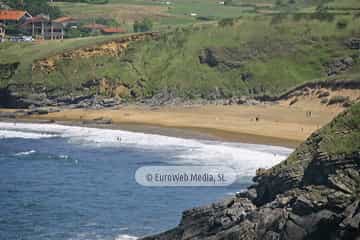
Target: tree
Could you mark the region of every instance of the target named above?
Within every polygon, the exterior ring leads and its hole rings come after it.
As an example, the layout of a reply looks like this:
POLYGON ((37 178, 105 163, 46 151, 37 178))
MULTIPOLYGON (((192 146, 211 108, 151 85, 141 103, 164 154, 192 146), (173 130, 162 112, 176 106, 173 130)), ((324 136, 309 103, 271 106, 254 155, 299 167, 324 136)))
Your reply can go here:
POLYGON ((25 10, 29 12, 29 13, 33 15, 37 15, 43 13, 43 14, 47 14, 52 18, 56 18, 60 16, 61 16, 61 12, 59 8, 52 6, 48 5, 48 0, 4 0, 4 3, 8 5, 10 7, 14 9, 25 10))
POLYGON ((153 26, 153 25, 152 21, 148 18, 146 18, 141 21, 135 21, 133 26, 134 32, 144 32, 151 31, 153 26))
POLYGON ((222 19, 218 22, 219 26, 223 27, 228 26, 233 26, 235 23, 235 19, 231 18, 224 18, 226 19, 222 19))
POLYGON ((229 6, 233 4, 233 1, 231 0, 225 0, 224 3, 224 5, 229 6))
POLYGON ((340 29, 345 29, 348 25, 348 21, 345 19, 340 19, 337 23, 337 28, 340 29))

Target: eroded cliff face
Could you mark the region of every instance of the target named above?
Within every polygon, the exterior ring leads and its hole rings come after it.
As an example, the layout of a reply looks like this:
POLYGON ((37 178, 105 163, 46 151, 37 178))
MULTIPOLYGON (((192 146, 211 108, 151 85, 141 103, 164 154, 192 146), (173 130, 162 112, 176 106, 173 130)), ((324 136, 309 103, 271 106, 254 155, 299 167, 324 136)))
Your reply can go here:
MULTIPOLYGON (((18 84, 16 81, 10 82, 18 69, 20 63, 11 63, 9 64, 0 64, 0 107, 9 108, 24 108, 33 107, 56 106, 93 107, 111 107, 119 104, 134 95, 134 92, 130 90, 128 85, 120 81, 118 82, 105 77, 90 79, 79 83, 77 88, 68 88, 64 82, 64 88, 52 86, 49 82, 45 84, 32 76, 29 76, 29 80, 18 84)), ((159 33, 153 32, 139 34, 119 37, 118 39, 90 46, 67 51, 62 53, 52 55, 46 58, 35 61, 32 65, 32 74, 39 73, 47 76, 57 71, 61 71, 59 66, 66 60, 73 61, 87 59, 91 61, 97 57, 120 57, 128 48, 132 43, 146 40, 147 39, 155 39, 159 37, 159 33)))
POLYGON ((291 240, 304 239, 360 239, 360 104, 356 104, 319 131, 315 133, 292 154, 287 160, 271 169, 258 171, 258 175, 254 179, 256 183, 245 192, 238 194, 234 197, 206 207, 192 209, 184 212, 181 222, 178 227, 167 232, 154 236, 144 238, 144 240, 173 240, 198 239, 217 240, 258 239, 287 239, 291 240))
POLYGON ((131 35, 98 45, 82 48, 77 49, 58 54, 52 56, 35 62, 32 67, 32 71, 45 71, 49 73, 56 70, 57 61, 58 62, 65 59, 70 60, 78 58, 89 58, 101 56, 119 56, 128 48, 129 44, 138 41, 142 41, 149 37, 150 38, 156 38, 160 34, 151 32, 151 33, 138 34, 136 35, 131 35))

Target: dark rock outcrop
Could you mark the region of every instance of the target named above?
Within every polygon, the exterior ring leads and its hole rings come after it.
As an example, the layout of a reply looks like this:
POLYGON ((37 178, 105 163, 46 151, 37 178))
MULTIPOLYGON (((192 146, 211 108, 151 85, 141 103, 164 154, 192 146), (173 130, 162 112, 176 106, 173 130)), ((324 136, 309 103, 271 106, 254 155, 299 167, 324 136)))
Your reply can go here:
POLYGON ((352 57, 348 56, 349 57, 339 58, 335 59, 331 61, 326 64, 327 70, 327 75, 330 76, 336 75, 346 71, 350 69, 354 64, 355 61, 354 60, 352 57))
POLYGON ((304 91, 305 93, 311 89, 317 89, 326 88, 331 90, 348 89, 359 89, 360 87, 360 80, 324 80, 326 81, 321 81, 307 82, 303 84, 297 86, 289 90, 284 93, 277 96, 273 96, 265 95, 256 96, 255 99, 261 101, 273 101, 286 100, 295 97, 304 95, 304 91))
POLYGON ((268 170, 258 171, 254 180, 256 183, 245 192, 238 193, 235 197, 204 207, 185 211, 179 226, 167 232, 158 235, 142 238, 146 240, 170 240, 201 239, 214 240, 287 239, 291 240, 304 239, 360 239, 360 140, 360 104, 356 104, 321 130, 315 133, 304 143, 284 162, 268 170))
POLYGON ((3 64, 0 64, 0 80, 3 80, 10 79, 14 74, 19 65, 19 63, 17 62, 13 63, 3 64))
POLYGON ((344 43, 351 49, 355 49, 354 50, 360 49, 360 38, 352 38, 348 40, 344 43))
POLYGON ((246 60, 248 60, 251 58, 251 54, 247 52, 242 52, 238 49, 234 49, 221 47, 212 47, 210 48, 206 48, 202 50, 199 56, 199 60, 201 64, 206 64, 211 67, 217 67, 223 70, 239 68, 241 68, 246 60))

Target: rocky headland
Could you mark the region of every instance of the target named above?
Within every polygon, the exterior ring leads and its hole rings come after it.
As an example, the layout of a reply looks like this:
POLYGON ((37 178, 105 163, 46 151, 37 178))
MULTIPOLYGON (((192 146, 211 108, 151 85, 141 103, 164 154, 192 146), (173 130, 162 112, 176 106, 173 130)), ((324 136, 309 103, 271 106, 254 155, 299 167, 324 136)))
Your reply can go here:
POLYGON ((348 110, 336 117, 332 122, 313 134, 285 161, 269 170, 259 169, 254 180, 255 184, 249 187, 247 191, 238 193, 233 197, 205 207, 195 208, 184 212, 180 223, 176 228, 157 235, 143 238, 143 240, 174 240, 197 239, 220 240, 251 239, 289 239, 293 240, 302 239, 360 239, 360 104, 356 104, 348 110))

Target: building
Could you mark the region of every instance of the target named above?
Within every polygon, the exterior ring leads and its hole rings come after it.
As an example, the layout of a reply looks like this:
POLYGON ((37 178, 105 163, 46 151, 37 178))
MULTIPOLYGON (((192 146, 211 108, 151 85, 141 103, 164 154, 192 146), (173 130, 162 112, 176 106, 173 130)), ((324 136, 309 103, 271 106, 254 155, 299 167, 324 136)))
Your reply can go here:
POLYGON ((26 20, 26 21, 18 27, 24 32, 28 34, 29 34, 36 39, 48 40, 63 39, 64 37, 64 28, 62 24, 60 23, 55 22, 50 20, 49 16, 41 14, 41 15, 36 16, 26 20))
POLYGON ((108 35, 113 34, 126 33, 126 30, 122 29, 123 28, 114 27, 110 27, 100 24, 89 24, 84 26, 83 27, 83 28, 91 32, 102 32, 100 33, 108 35))
POLYGON ((112 27, 106 27, 99 30, 104 34, 109 35, 113 34, 126 33, 126 31, 124 29, 112 27))
POLYGON ((2 23, 6 25, 11 24, 20 24, 33 17, 26 11, 10 10, 0 10, 0 23, 2 23))
POLYGON ((1 43, 4 38, 5 40, 5 25, 1 23, 0 24, 0 41, 1 43))
POLYGON ((78 22, 75 18, 69 17, 61 17, 52 21, 55 23, 60 24, 62 25, 64 29, 72 28, 76 28, 78 26, 78 22))

